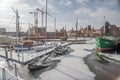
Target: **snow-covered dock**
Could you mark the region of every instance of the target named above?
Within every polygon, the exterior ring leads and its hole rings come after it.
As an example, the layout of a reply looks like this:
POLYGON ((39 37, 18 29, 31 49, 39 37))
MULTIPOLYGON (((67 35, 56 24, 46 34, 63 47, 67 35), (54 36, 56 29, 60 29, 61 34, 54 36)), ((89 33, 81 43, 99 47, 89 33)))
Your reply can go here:
MULTIPOLYGON (((35 73, 34 74, 38 75, 35 77, 31 75, 29 75, 29 73, 28 69, 24 67, 20 67, 19 63, 18 65, 17 65, 19 69, 20 73, 21 72, 23 73, 19 76, 21 77, 25 80, 31 79, 32 80, 94 80, 95 76, 95 74, 90 71, 88 67, 85 63, 84 61, 84 57, 92 53, 93 48, 95 48, 95 42, 92 40, 90 40, 85 43, 87 44, 75 44, 69 45, 74 51, 69 53, 70 54, 66 54, 58 57, 51 58, 53 57, 49 58, 53 60, 59 59, 61 60, 54 69, 49 70, 42 73, 41 74, 35 73), (23 76, 21 75, 25 75, 26 76, 23 76)), ((32 57, 33 59, 33 55, 35 57, 40 55, 41 54, 43 53, 37 53, 39 54, 34 53, 31 51, 28 53, 24 53, 24 61, 28 61, 29 60, 28 58, 32 59, 30 58, 32 57)), ((18 59, 18 55, 15 53, 13 57, 14 58, 18 60, 22 61, 22 52, 21 54, 19 59, 18 59)), ((67 45, 69 44, 67 43, 65 44, 61 45, 63 46, 67 45)), ((4 53, 4 50, 3 51, 4 53)), ((9 56, 10 58, 10 55, 9 56)))
MULTIPOLYGON (((54 49, 56 47, 53 47, 46 49, 39 52, 34 51, 36 50, 23 51, 19 52, 14 52, 13 50, 12 54, 9 50, 7 53, 7 58, 6 58, 6 54, 4 49, 1 49, 0 53, 0 57, 3 58, 4 58, 7 60, 16 62, 21 64, 25 64, 24 65, 28 63, 32 60, 38 57, 42 57, 44 55, 51 53, 54 49)), ((63 43, 65 44, 61 44, 61 46, 67 46, 71 44, 72 43, 63 43)))

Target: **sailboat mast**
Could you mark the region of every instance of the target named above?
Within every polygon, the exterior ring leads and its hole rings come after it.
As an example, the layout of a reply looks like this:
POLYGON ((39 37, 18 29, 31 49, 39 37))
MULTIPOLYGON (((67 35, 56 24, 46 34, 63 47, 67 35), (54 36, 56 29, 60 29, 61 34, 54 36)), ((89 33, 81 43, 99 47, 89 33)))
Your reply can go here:
MULTIPOLYGON (((43 28, 43 13, 44 15, 43 8, 41 13, 42 25, 41 23, 42 28, 43 28)), ((42 29, 42 35, 44 34, 44 30, 42 29)))
POLYGON ((77 30, 78 26, 78 17, 77 15, 76 26, 76 41, 77 39, 77 34, 78 34, 77 30))
POLYGON ((20 33, 19 30, 19 19, 18 10, 16 8, 16 10, 12 7, 11 7, 14 12, 16 15, 16 44, 18 44, 18 41, 20 42, 20 38, 19 36, 19 41, 17 38, 19 33, 20 33))
POLYGON ((29 29, 28 34, 28 38, 30 41, 30 31, 31 33, 30 28, 30 24, 31 26, 30 22, 28 27, 29 29))
POLYGON ((54 40, 56 36, 56 18, 54 18, 54 40))
POLYGON ((45 45, 46 47, 46 43, 47 31, 47 4, 48 0, 46 0, 46 13, 45 24, 45 45))
POLYGON ((65 24, 64 31, 64 39, 66 36, 66 26, 65 24))
POLYGON ((16 9, 16 44, 18 44, 17 38, 18 32, 18 13, 16 9))
POLYGON ((103 25, 104 29, 104 33, 103 31, 105 37, 106 34, 106 30, 105 25, 105 15, 104 17, 104 27, 103 25))
POLYGON ((20 28, 19 24, 20 26, 19 21, 19 17, 18 10, 16 10, 17 14, 17 19, 18 23, 16 24, 18 24, 17 29, 18 35, 17 33, 18 39, 18 43, 20 43, 20 28))

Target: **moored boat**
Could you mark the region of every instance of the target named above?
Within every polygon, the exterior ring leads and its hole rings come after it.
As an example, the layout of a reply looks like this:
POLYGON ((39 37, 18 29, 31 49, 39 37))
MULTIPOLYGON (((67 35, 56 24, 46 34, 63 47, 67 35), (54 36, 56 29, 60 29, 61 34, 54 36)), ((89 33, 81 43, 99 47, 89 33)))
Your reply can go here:
POLYGON ((105 21, 105 16, 104 18, 105 24, 104 22, 103 32, 104 30, 103 35, 103 36, 99 38, 96 39, 96 43, 97 49, 99 52, 110 52, 115 50, 116 46, 115 38, 113 37, 112 36, 110 30, 111 24, 107 21, 105 21))
POLYGON ((96 41, 97 50, 100 52, 105 52, 114 51, 115 49, 115 41, 113 40, 108 39, 104 38, 97 38, 96 41))
POLYGON ((39 57, 32 60, 28 65, 28 69, 31 70, 35 70, 45 68, 50 66, 50 61, 46 60, 51 56, 52 53, 51 53, 44 58, 44 55, 43 57, 39 57), (40 59, 45 58, 42 60, 40 59))
POLYGON ((24 41, 21 43, 13 45, 13 49, 16 51, 22 51, 34 49, 32 48, 33 46, 33 41, 29 40, 25 40, 27 41, 24 41))
POLYGON ((23 51, 33 49, 29 46, 21 45, 14 45, 13 48, 15 51, 23 51))
POLYGON ((60 55, 64 54, 68 49, 68 48, 60 46, 56 48, 55 47, 54 53, 60 55))
POLYGON ((32 63, 33 64, 28 64, 28 69, 31 70, 35 70, 45 68, 49 66, 49 64, 44 64, 32 63))

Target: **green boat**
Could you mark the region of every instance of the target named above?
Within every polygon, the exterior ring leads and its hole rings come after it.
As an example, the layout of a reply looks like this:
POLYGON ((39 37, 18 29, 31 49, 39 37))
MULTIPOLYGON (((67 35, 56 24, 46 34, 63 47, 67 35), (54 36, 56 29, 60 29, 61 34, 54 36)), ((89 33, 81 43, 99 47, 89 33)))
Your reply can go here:
POLYGON ((108 39, 104 38, 96 38, 96 42, 97 50, 100 52, 105 52, 114 51, 115 49, 115 41, 113 40, 108 39))
MULTIPOLYGON (((97 49, 99 52, 110 52, 115 50, 115 46, 116 44, 115 40, 111 35, 110 30, 111 24, 107 21, 106 20, 104 27, 104 32, 103 37, 99 38, 96 39, 96 43, 97 49)), ((105 20, 105 17, 104 18, 105 20)))

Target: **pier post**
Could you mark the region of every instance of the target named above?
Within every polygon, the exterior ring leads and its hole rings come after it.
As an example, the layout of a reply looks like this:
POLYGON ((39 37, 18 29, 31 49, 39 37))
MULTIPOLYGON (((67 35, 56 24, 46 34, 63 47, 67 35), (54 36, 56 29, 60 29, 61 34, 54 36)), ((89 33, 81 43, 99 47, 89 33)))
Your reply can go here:
POLYGON ((24 62, 24 55, 22 50, 22 62, 24 62))
POLYGON ((24 62, 24 58, 23 49, 23 45, 22 47, 22 62, 24 62))
POLYGON ((17 53, 18 61, 20 61, 20 53, 19 49, 17 53))
POLYGON ((17 68, 16 64, 14 64, 15 70, 15 75, 17 78, 17 68))
POLYGON ((6 80, 6 77, 5 70, 6 69, 2 68, 2 80, 6 80))
POLYGON ((4 48, 5 50, 6 61, 8 61, 8 53, 6 48, 4 48))

